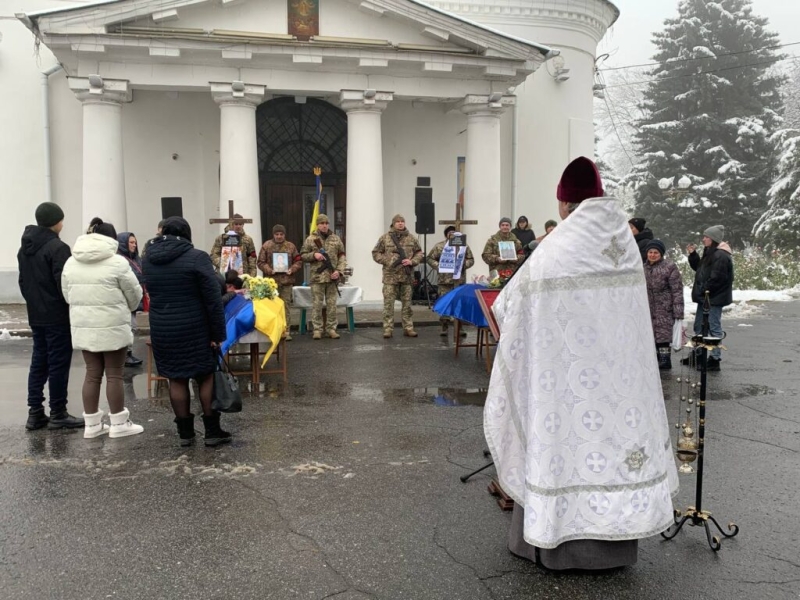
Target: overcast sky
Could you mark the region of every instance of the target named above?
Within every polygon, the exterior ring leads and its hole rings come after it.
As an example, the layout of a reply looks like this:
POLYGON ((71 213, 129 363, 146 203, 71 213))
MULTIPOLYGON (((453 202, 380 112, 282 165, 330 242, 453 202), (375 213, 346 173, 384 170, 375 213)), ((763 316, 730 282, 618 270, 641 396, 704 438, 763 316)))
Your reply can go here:
MULTIPOLYGON (((655 50, 650 41, 652 32, 662 29, 665 19, 677 16, 678 0, 612 0, 620 10, 621 16, 614 26, 608 32, 598 48, 598 55, 605 52, 610 53, 612 57, 604 62, 602 66, 618 66, 649 62, 655 50)), ((779 34, 781 43, 800 42, 800 0, 752 0, 754 14, 768 18, 771 29, 779 34)), ((800 56, 800 45, 786 49, 786 53, 800 56)))

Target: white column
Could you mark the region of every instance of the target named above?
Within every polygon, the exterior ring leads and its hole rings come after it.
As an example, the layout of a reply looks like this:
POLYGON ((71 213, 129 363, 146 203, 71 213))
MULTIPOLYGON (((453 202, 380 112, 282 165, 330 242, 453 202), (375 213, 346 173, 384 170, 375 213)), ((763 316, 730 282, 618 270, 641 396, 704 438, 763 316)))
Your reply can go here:
POLYGON ((488 237, 497 231, 501 213, 501 133, 500 118, 505 106, 513 105, 515 98, 511 96, 498 96, 487 96, 469 95, 459 105, 460 110, 467 116, 467 149, 465 163, 465 182, 464 219, 479 221, 477 225, 465 225, 464 229, 476 260, 475 265, 471 271, 474 275, 488 274, 488 266, 479 258, 488 237))
POLYGON ((83 105, 83 155, 82 178, 82 227, 86 227, 93 217, 98 217, 114 225, 117 231, 127 231, 127 211, 125 189, 122 130, 122 103, 131 101, 132 95, 128 81, 104 79, 97 75, 91 75, 87 78, 69 77, 69 85, 83 105))
POLYGON ((376 301, 382 299, 382 281, 381 266, 373 261, 371 252, 379 236, 387 230, 389 225, 384 217, 384 199, 382 153, 381 114, 393 97, 392 93, 387 92, 343 90, 340 96, 341 108, 346 111, 348 118, 346 243, 347 262, 355 270, 351 282, 362 288, 365 301, 376 301))
POLYGON ((235 212, 246 218, 252 218, 254 223, 245 225, 245 232, 253 238, 257 250, 264 241, 261 232, 261 217, 258 172, 255 110, 264 98, 265 86, 245 84, 239 81, 230 83, 211 83, 211 89, 214 100, 220 105, 220 192, 218 217, 225 219, 228 215, 228 201, 233 199, 235 212))

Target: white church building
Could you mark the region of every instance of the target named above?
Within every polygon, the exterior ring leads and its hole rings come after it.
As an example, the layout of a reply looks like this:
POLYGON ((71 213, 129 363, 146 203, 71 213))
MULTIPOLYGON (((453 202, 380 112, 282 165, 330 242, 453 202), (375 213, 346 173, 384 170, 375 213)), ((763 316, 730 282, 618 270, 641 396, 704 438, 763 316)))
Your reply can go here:
POLYGON ((282 223, 298 247, 308 232, 315 191, 314 166, 322 168, 323 209, 345 242, 353 283, 363 288, 366 301, 380 299, 380 266, 372 261, 370 250, 398 212, 414 231, 417 185, 431 186, 437 230, 426 238, 429 248, 443 237, 440 219, 453 219, 459 202, 465 218, 479 223, 462 227, 477 259, 474 275, 488 271, 478 256, 501 217, 526 215, 538 235, 545 220, 557 217, 555 190, 561 172, 570 159, 595 152, 592 113, 596 45, 620 13, 609 0, 166 0, 6 0, 0 4, 0 196, 5 234, 0 239, 0 302, 19 302, 16 255, 24 226, 34 222, 34 208, 45 199, 60 204, 66 215, 62 238, 71 245, 95 215, 137 235, 141 243, 153 236, 161 216, 179 212, 192 224, 194 246, 208 251, 223 226, 208 221, 227 217, 231 199, 236 212, 254 221, 244 228, 259 244, 270 237, 273 224, 282 223))

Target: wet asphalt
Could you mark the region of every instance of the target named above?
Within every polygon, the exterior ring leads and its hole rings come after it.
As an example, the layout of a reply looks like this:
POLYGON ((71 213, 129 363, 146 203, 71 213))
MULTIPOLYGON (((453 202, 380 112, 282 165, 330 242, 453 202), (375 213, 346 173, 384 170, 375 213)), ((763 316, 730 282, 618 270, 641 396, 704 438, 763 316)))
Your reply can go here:
MULTIPOLYGON (((501 511, 486 490, 491 469, 463 484, 458 477, 483 464, 482 406, 489 375, 469 348, 455 359, 451 340, 443 341, 435 327, 419 328, 420 338, 381 339, 381 329, 361 328, 337 341, 298 336, 289 345, 289 384, 268 376, 258 393, 246 396, 243 413, 223 416, 223 424, 235 434, 234 443, 217 449, 179 446, 164 392, 148 399, 143 369, 128 370, 125 390, 133 420, 145 426, 145 434, 128 438, 84 440, 81 431, 25 431, 25 392, 31 340, 0 341, 0 586, 4 598, 59 599, 363 599, 653 599, 736 598, 795 599, 800 597, 800 505, 799 501, 800 415, 798 388, 800 360, 800 302, 766 304, 760 314, 743 321, 724 320, 729 350, 721 373, 709 374, 706 465, 703 504, 724 525, 734 519, 742 531, 716 554, 708 548, 702 527, 685 527, 672 542, 655 537, 641 541, 638 565, 608 573, 551 573, 511 555, 505 547, 510 514, 501 511)), ((663 377, 669 419, 678 421, 679 378, 694 374, 677 366, 663 377)), ((83 364, 76 352, 70 382, 71 412, 79 414, 83 364)), ((682 476, 678 507, 693 504, 695 475, 682 476)), ((141 339, 135 352, 145 355, 141 339)))

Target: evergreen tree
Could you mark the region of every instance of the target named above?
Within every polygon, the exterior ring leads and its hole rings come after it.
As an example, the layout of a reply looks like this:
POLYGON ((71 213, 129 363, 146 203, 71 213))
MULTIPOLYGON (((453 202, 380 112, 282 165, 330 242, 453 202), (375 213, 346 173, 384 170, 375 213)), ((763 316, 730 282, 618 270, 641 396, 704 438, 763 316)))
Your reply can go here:
POLYGON ((768 191, 769 205, 767 210, 758 221, 754 229, 757 242, 771 249, 797 249, 800 245, 800 130, 783 130, 774 135, 781 152, 779 162, 777 180, 768 191))
POLYGON ((644 117, 638 123, 637 141, 643 160, 630 175, 627 183, 634 184, 637 215, 647 219, 656 236, 673 243, 695 241, 699 232, 714 224, 724 224, 730 243, 739 244, 749 239, 754 225, 765 210, 776 158, 775 145, 771 135, 781 124, 782 99, 779 90, 783 79, 772 66, 783 57, 773 49, 779 44, 777 35, 767 30, 767 20, 753 14, 750 0, 680 0, 678 7, 679 17, 666 20, 664 30, 654 34, 653 39, 658 51, 653 58, 658 64, 653 70, 643 96, 644 117), (657 184, 663 178, 677 178, 687 175, 692 182, 690 192, 679 195, 667 195, 657 184))

